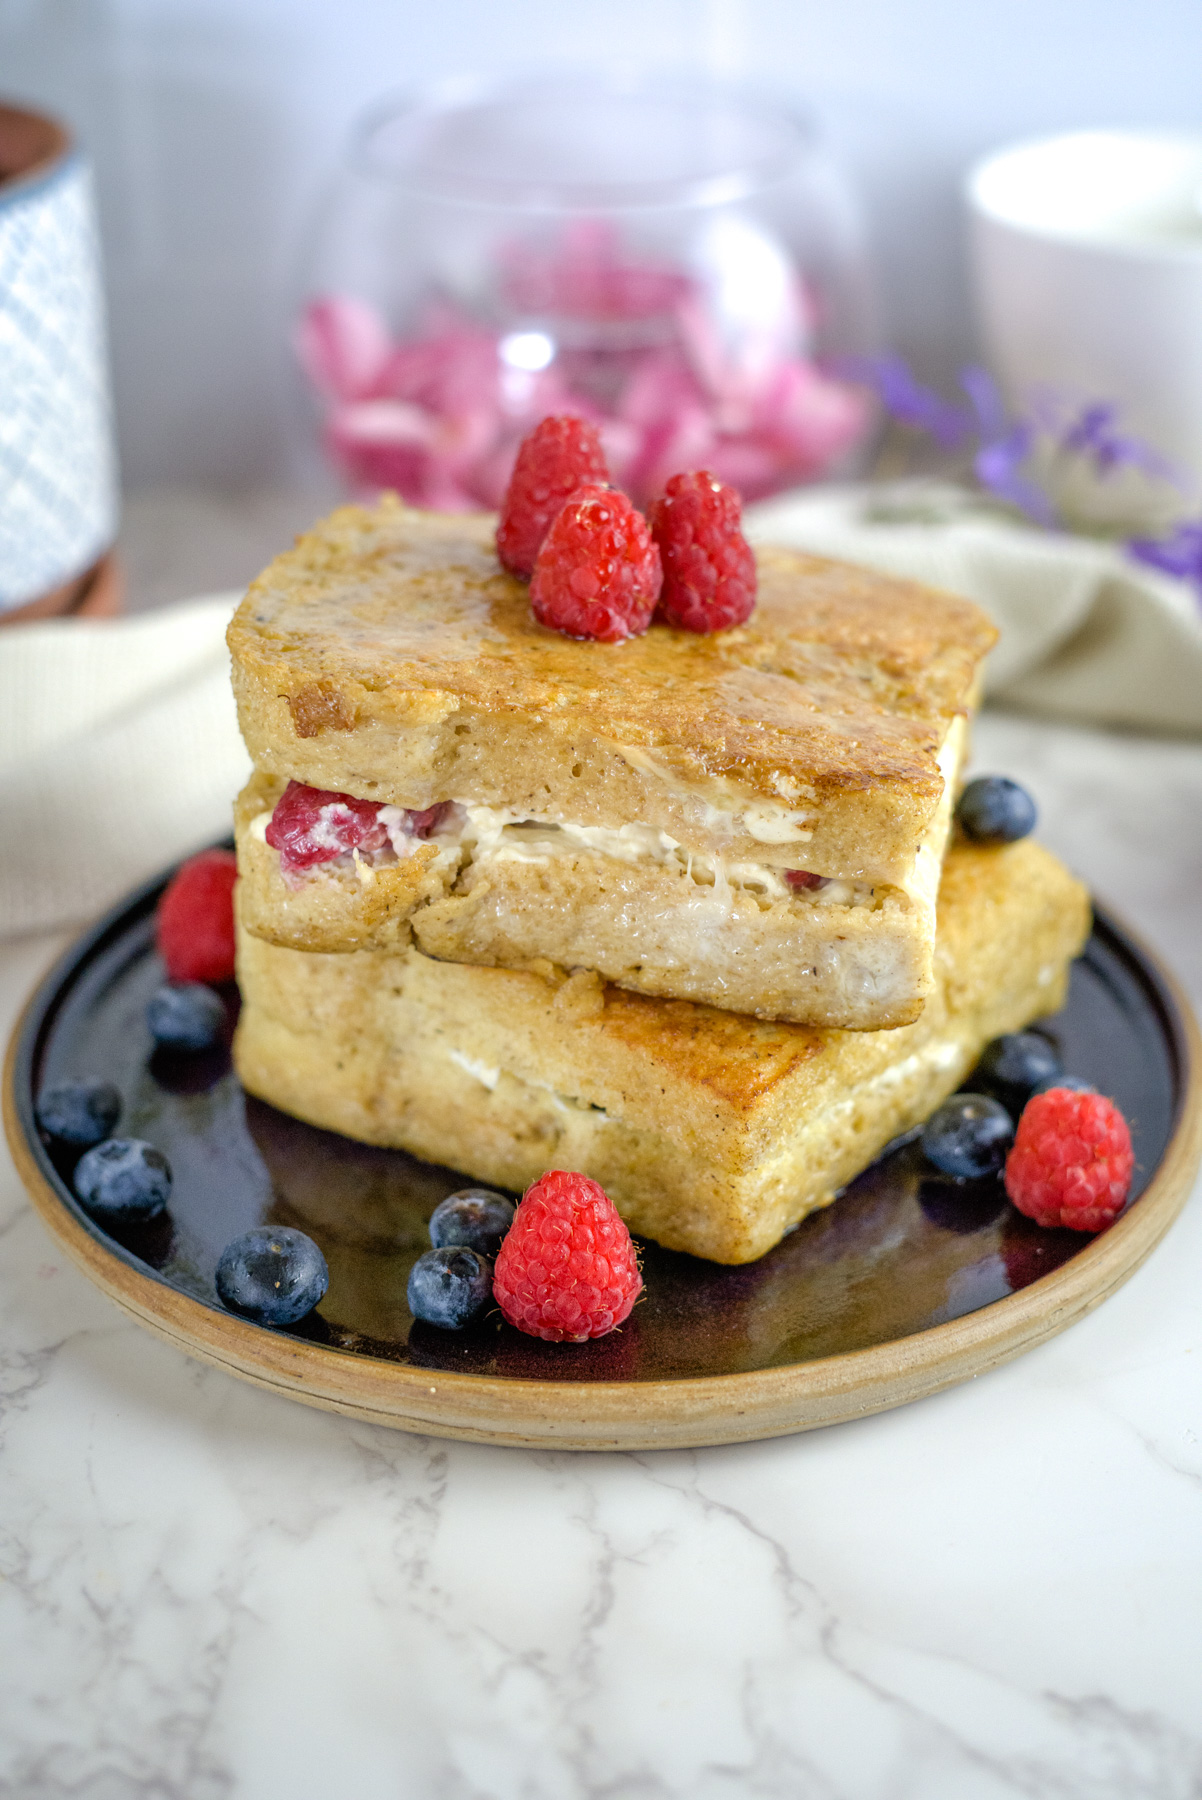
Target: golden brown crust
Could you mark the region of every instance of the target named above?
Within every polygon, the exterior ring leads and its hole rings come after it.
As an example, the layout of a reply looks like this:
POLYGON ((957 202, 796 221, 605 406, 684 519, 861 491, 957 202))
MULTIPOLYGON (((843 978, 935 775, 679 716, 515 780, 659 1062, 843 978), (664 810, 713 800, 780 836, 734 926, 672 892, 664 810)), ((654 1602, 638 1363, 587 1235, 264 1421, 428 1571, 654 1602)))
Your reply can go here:
POLYGON ((297 738, 312 738, 328 730, 347 731, 354 729, 354 716, 347 710, 343 695, 333 681, 323 680, 305 685, 288 695, 287 701, 297 738))
MULTIPOLYGON (((250 589, 229 630, 243 733, 258 767, 369 797, 417 807, 465 795, 459 747, 448 740, 456 728, 506 742, 519 763, 557 765, 555 747, 583 743, 632 753, 642 780, 615 797, 614 822, 639 816, 656 823, 656 788, 684 788, 720 805, 724 787, 740 799, 854 808, 882 840, 878 865, 900 867, 939 800, 943 782, 935 761, 952 717, 969 708, 980 661, 997 636, 983 613, 969 602, 872 572, 784 550, 760 550, 760 598, 748 625, 708 637, 659 626, 620 646, 574 642, 542 627, 530 615, 527 587, 501 570, 492 544, 493 518, 419 514, 388 498, 375 510, 341 508, 272 564, 250 589), (389 749, 400 737, 425 743, 397 760, 389 749), (642 812, 628 810, 638 788, 642 812)), ((469 796, 493 805, 505 800, 477 790, 469 796)))

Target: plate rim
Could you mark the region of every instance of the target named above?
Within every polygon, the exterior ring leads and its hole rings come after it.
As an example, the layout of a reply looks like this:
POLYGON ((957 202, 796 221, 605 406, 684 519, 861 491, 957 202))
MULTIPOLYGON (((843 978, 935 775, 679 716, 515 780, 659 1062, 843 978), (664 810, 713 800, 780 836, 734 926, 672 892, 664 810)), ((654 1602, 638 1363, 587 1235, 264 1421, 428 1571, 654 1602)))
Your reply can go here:
POLYGON ((1139 966, 1158 1003, 1161 1023, 1179 1072, 1178 1104, 1160 1164, 1133 1208, 1065 1263, 1015 1293, 952 1320, 876 1345, 768 1369, 628 1382, 501 1376, 423 1369, 255 1326, 173 1286, 118 1244, 101 1240, 56 1185, 32 1118, 32 1067, 46 1024, 77 970, 165 885, 169 872, 138 885, 74 941, 36 982, 10 1035, 3 1076, 3 1114, 10 1152, 34 1207, 52 1236, 95 1285, 140 1324, 192 1357, 294 1400, 375 1423, 437 1436, 528 1447, 599 1450, 697 1447, 770 1438, 870 1415, 976 1377, 1047 1340, 1101 1303, 1140 1267, 1185 1206, 1202 1153, 1202 1041, 1189 999, 1153 950, 1108 908, 1095 906, 1093 931, 1116 942, 1139 966))

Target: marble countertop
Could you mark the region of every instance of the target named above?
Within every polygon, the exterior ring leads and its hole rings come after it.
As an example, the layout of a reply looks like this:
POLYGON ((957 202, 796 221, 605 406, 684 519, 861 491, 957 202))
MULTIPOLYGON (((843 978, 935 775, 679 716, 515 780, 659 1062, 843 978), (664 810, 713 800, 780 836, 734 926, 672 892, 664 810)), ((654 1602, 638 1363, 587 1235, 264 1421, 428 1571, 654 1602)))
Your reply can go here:
MULTIPOLYGON (((53 1248, 0 1151, 0 1793, 21 1800, 283 1800, 329 1792, 355 1800, 982 1800, 1197 1800, 1202 1772, 1202 1190, 1149 1262, 1109 1302, 1060 1337, 981 1380, 896 1412, 788 1440, 692 1453, 582 1455, 497 1450, 404 1435, 300 1408, 188 1361, 123 1318, 53 1248)), ((1042 836, 1158 948, 1197 1000, 1202 999, 1202 748, 987 714, 978 725, 976 762, 1026 781, 1042 803, 1042 836)), ((60 943, 43 937, 0 945, 0 1008, 6 1023, 60 943)), ((175 592, 237 579, 231 566, 210 584, 189 564, 175 592)))

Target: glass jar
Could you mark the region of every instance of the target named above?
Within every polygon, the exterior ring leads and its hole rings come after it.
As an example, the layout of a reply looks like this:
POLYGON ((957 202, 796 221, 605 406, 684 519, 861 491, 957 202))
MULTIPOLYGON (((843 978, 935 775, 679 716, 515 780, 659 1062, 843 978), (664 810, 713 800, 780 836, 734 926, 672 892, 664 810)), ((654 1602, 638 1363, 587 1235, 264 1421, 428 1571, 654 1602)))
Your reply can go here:
POLYGON ((752 499, 851 468, 872 427, 871 402, 839 364, 874 348, 872 287, 854 204, 844 181, 803 117, 776 102, 701 81, 647 80, 635 84, 567 74, 498 83, 462 82, 377 109, 362 122, 317 220, 295 346, 321 407, 325 448, 353 493, 396 488, 409 503, 450 511, 498 505, 521 437, 547 413, 575 413, 598 423, 614 482, 645 506, 675 471, 705 467, 752 499))

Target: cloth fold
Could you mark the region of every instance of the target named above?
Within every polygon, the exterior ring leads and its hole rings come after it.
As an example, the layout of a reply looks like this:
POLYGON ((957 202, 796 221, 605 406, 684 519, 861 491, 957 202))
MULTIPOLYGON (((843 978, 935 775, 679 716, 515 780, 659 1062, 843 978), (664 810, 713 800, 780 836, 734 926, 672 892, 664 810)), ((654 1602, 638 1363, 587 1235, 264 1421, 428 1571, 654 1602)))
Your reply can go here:
POLYGON ((876 487, 854 486, 802 490, 747 509, 746 534, 757 543, 778 543, 864 564, 965 595, 985 607, 1002 633, 986 667, 986 695, 1022 710, 1083 722, 1187 733, 1202 732, 1202 607, 1188 584, 1135 563, 1119 546, 1021 525, 989 512, 965 491, 941 485, 908 483, 876 487))
POLYGON ((142 617, 102 623, 60 621, 5 628, 0 645, 0 932, 10 937, 82 922, 115 902, 124 892, 172 860, 231 831, 231 800, 247 777, 248 761, 237 728, 223 631, 240 596, 232 593, 193 601, 142 617))
MULTIPOLYGON (((56 622, 7 627, 0 636, 0 935, 15 936, 84 922, 170 861, 230 831, 232 801, 250 767, 237 730, 223 633, 239 595, 227 592, 113 623, 56 622)), ((1141 569, 1114 547, 1026 528, 975 512, 967 495, 849 487, 803 491, 748 509, 748 535, 864 563, 968 595, 989 610, 1003 633, 988 669, 987 693, 1013 706, 1073 720, 1202 733, 1202 617, 1191 589, 1169 577, 1141 569)))

